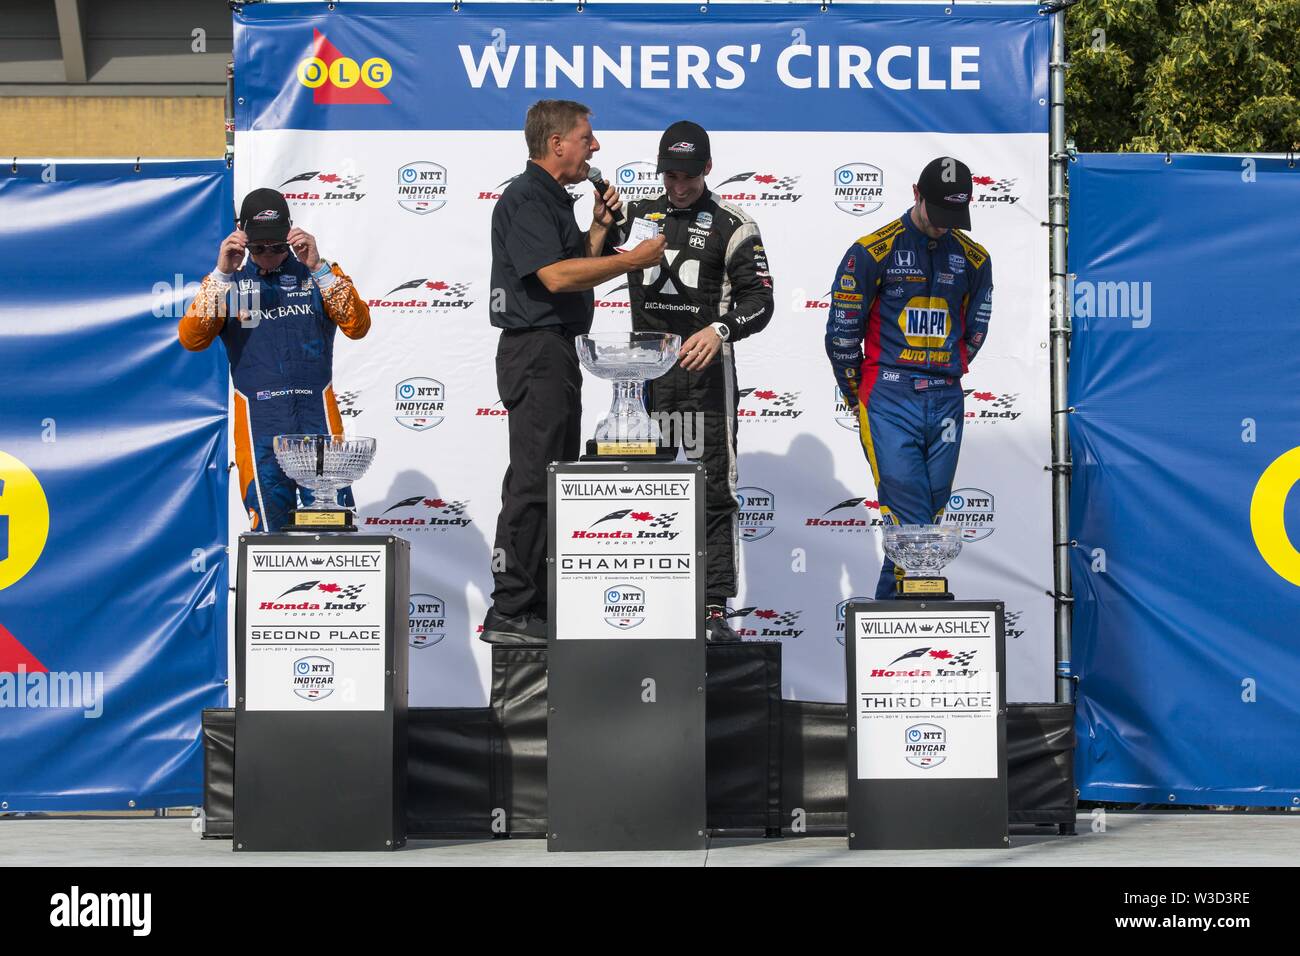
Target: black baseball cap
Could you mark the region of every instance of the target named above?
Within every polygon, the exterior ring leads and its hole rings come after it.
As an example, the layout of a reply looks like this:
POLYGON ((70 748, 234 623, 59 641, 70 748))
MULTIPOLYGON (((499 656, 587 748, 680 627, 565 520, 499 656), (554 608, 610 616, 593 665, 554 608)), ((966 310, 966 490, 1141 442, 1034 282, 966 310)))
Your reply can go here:
POLYGON ((240 211, 238 225, 247 235, 250 241, 286 241, 291 224, 291 220, 286 200, 280 192, 271 188, 260 188, 252 191, 244 198, 240 211))
POLYGON ((708 133, 698 124, 684 120, 671 124, 661 137, 659 146, 657 172, 681 171, 693 176, 701 175, 711 157, 708 133))
POLYGON ((935 227, 970 229, 969 205, 973 188, 971 172, 966 164, 952 157, 939 157, 927 164, 918 179, 917 188, 925 202, 925 210, 928 218, 935 227))

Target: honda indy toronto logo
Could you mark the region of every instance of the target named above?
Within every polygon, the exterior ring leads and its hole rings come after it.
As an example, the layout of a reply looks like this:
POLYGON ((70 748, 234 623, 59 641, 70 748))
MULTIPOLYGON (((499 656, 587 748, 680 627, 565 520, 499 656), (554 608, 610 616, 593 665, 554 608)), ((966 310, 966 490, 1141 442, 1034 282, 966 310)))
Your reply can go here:
POLYGON ((605 590, 603 596, 603 616, 606 623, 619 630, 628 630, 634 628, 644 622, 646 611, 646 595, 644 589, 629 585, 619 585, 605 590))
POLYGON ((475 408, 475 417, 503 421, 508 418, 509 411, 505 408, 502 399, 498 399, 490 405, 480 405, 475 408))
POLYGON ((792 421, 803 414, 798 402, 800 391, 783 391, 772 388, 760 387, 747 387, 739 390, 737 415, 739 423, 792 421))
POLYGON ((435 427, 444 420, 445 402, 445 389, 441 382, 427 377, 412 377, 399 382, 395 387, 394 420, 408 429, 418 431, 424 431, 435 427))
POLYGON ((1010 610, 1008 609, 1004 611, 1004 634, 1006 638, 1013 640, 1018 639, 1024 635, 1024 631, 1020 624, 1023 610, 1010 610))
POLYGON ((630 314, 630 297, 629 284, 625 280, 604 291, 597 290, 594 295, 594 308, 604 314, 615 316, 621 316, 630 314))
POLYGON ((843 165, 834 171, 834 202, 837 209, 855 216, 862 216, 879 210, 884 205, 884 193, 883 172, 877 167, 866 163, 856 162, 843 165))
POLYGON ((334 581, 314 579, 299 582, 284 591, 274 599, 260 601, 256 610, 283 612, 285 616, 311 618, 337 617, 346 612, 359 612, 369 605, 360 599, 366 587, 365 583, 343 585, 334 581))
POLYGON ((434 212, 445 205, 448 185, 446 168, 439 164, 428 161, 419 161, 406 164, 397 170, 397 202, 402 209, 415 214, 422 215, 434 212))
POLYGON ((1022 414, 1018 407, 1019 393, 998 393, 973 389, 963 389, 966 400, 964 417, 966 425, 980 424, 987 425, 1016 421, 1022 414))
MULTIPOLYGON (((524 173, 517 173, 504 180, 491 189, 481 189, 476 192, 476 198, 480 200, 495 201, 501 198, 503 191, 524 173)), ((569 184, 564 187, 571 200, 576 202, 582 194, 578 192, 578 184, 569 184)))
POLYGON ((738 620, 737 633, 743 638, 766 639, 796 639, 804 633, 804 629, 798 626, 802 610, 783 610, 767 607, 752 606, 728 612, 726 617, 738 620))
POLYGON ((739 510, 738 515, 739 536, 742 541, 753 541, 760 540, 770 535, 774 529, 775 521, 775 501, 773 493, 765 489, 754 486, 745 486, 737 489, 736 498, 739 510))
POLYGON ((471 283, 430 277, 426 275, 399 282, 380 297, 367 299, 367 305, 372 311, 381 314, 404 315, 424 315, 451 314, 469 309, 476 301, 469 296, 471 283))
POLYGON ((963 542, 968 543, 979 541, 989 537, 995 531, 996 515, 994 499, 989 492, 976 488, 962 488, 952 492, 942 519, 943 523, 955 525, 961 528, 963 542))
POLYGON ((821 516, 809 516, 805 518, 805 527, 825 529, 833 532, 852 533, 868 532, 879 527, 884 523, 880 513, 879 500, 855 497, 846 499, 832 505, 821 516))
POLYGON ((327 658, 319 656, 311 656, 295 660, 293 668, 292 688, 295 694, 301 698, 311 701, 323 700, 331 695, 335 688, 335 671, 333 662, 327 658))
POLYGON ((847 609, 850 604, 859 604, 872 602, 872 598, 860 596, 854 596, 838 603, 835 608, 835 640, 839 644, 844 646, 847 620, 847 609))
POLYGON ((930 769, 943 763, 947 755, 946 731, 942 726, 930 723, 924 723, 908 727, 904 734, 904 755, 908 763, 923 769, 930 769))
POLYGON ((434 595, 426 593, 414 593, 410 595, 408 611, 409 643, 412 648, 418 649, 433 646, 443 641, 447 633, 446 606, 442 599, 434 595))
POLYGON ((621 166, 616 170, 613 183, 620 195, 625 205, 638 200, 655 199, 664 193, 661 176, 656 170, 656 163, 645 161, 635 161, 621 166))
POLYGON ((300 205, 323 206, 335 206, 358 202, 367 194, 356 189, 365 177, 359 173, 345 173, 333 170, 315 170, 301 172, 283 181, 277 187, 287 200, 300 205))
POLYGON ((673 527, 679 512, 656 512, 635 508, 628 508, 610 512, 583 529, 574 529, 571 533, 571 539, 593 540, 628 541, 653 539, 674 540, 679 537, 681 532, 673 527))
POLYGON ((776 174, 771 172, 750 171, 736 174, 718 183, 712 190, 723 200, 742 206, 771 206, 794 203, 803 198, 802 194, 795 191, 800 177, 776 174))
MULTIPOLYGON (((914 648, 900 655, 883 668, 872 668, 869 676, 873 678, 923 677, 928 678, 969 678, 979 674, 979 668, 971 666, 980 652, 976 649, 955 652, 943 647, 924 646, 914 648)), ((951 632, 962 627, 962 623, 949 620, 921 620, 919 621, 893 622, 896 634, 908 633, 921 635, 951 632)))
POLYGON ((1001 206, 1009 207, 1017 203, 1021 198, 1016 187, 1019 178, 1002 178, 986 175, 972 175, 972 183, 975 190, 970 204, 977 208, 989 208, 1001 206))
POLYGON ((433 531, 448 532, 467 528, 473 521, 466 513, 468 500, 453 500, 422 495, 414 495, 397 501, 378 513, 366 513, 361 523, 368 528, 400 527, 403 533, 433 531))

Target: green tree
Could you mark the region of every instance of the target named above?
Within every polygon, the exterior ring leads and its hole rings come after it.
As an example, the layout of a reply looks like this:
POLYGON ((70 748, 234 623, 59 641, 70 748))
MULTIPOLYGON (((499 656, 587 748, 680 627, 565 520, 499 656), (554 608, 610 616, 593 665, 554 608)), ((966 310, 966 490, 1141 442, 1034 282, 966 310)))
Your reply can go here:
POLYGON ((1071 68, 1067 75, 1067 121, 1070 134, 1082 151, 1151 151, 1282 152, 1300 148, 1300 0, 1083 0, 1067 12, 1067 43, 1071 68))

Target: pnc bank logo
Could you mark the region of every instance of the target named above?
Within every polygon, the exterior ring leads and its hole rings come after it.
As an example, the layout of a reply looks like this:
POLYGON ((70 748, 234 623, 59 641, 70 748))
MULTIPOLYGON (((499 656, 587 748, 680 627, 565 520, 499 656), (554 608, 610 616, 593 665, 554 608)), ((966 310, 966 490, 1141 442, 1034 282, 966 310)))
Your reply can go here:
POLYGON ((313 30, 312 55, 298 62, 296 73, 299 83, 313 91, 313 103, 319 105, 386 105, 392 102, 381 90, 389 84, 393 77, 393 68, 389 61, 381 57, 373 56, 359 62, 354 57, 345 55, 318 30, 313 30))

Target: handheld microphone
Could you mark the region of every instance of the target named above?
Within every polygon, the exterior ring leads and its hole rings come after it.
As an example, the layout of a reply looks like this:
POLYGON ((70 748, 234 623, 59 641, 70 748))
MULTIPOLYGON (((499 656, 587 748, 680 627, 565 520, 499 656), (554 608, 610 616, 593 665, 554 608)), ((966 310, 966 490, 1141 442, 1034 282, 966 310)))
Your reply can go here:
MULTIPOLYGON (((587 179, 597 191, 597 196, 603 200, 603 197, 610 187, 609 183, 604 179, 599 168, 594 166, 589 166, 589 170, 587 174, 587 179)), ((626 205, 619 212, 616 221, 620 226, 626 222, 626 205)))

